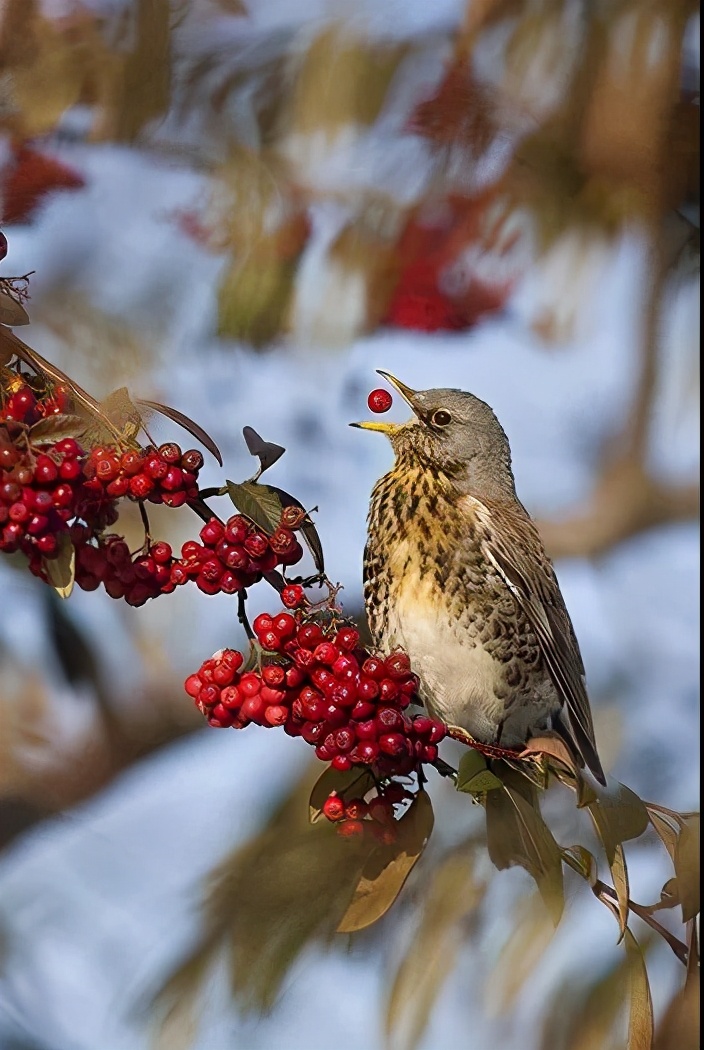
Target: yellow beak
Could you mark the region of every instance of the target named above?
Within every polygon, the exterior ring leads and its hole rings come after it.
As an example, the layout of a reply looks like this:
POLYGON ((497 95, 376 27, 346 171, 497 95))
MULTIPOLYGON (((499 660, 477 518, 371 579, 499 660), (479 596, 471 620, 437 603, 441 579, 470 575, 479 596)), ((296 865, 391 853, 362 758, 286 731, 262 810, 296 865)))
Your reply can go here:
MULTIPOLYGON (((414 407, 414 400, 416 392, 404 384, 390 373, 382 370, 377 369, 377 373, 385 379, 397 390, 413 410, 414 407)), ((364 421, 349 424, 356 428, 372 431, 380 432, 388 435, 394 432, 405 424, 377 421, 364 421)))

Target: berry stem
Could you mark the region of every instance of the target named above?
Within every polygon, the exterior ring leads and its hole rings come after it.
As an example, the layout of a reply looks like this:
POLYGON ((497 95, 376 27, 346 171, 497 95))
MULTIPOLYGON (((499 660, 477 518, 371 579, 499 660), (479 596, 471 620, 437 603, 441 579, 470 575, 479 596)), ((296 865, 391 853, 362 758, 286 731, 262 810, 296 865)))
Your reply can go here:
POLYGON ((250 643, 255 642, 255 635, 247 616, 246 607, 246 590, 243 590, 238 593, 238 620, 243 627, 250 643))

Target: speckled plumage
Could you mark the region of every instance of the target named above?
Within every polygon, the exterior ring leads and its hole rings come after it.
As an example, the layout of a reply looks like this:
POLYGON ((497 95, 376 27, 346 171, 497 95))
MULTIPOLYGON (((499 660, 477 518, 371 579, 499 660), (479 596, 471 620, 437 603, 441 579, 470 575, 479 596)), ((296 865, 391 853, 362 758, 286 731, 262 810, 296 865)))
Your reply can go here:
POLYGON ((413 391, 387 375, 413 408, 416 418, 405 424, 365 424, 388 434, 397 457, 393 467, 374 487, 370 505, 368 538, 364 558, 365 601, 371 633, 382 650, 402 646, 420 678, 422 696, 428 709, 451 725, 462 727, 480 742, 518 748, 539 731, 552 728, 564 737, 578 757, 602 780, 578 644, 556 578, 535 526, 516 496, 507 439, 491 409, 472 395, 452 390, 413 391), (443 413, 451 419, 444 427, 433 424, 443 413))

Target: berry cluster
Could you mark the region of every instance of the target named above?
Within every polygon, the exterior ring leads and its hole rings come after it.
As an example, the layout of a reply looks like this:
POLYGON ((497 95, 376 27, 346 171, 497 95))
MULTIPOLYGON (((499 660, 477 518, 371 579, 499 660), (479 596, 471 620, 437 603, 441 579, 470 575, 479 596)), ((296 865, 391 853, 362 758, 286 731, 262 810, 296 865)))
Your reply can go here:
POLYGON ((203 464, 202 454, 196 448, 183 452, 175 442, 167 442, 157 449, 152 446, 142 449, 128 449, 124 451, 114 447, 98 446, 90 450, 85 466, 85 487, 97 500, 127 498, 175 507, 179 507, 198 496, 197 475, 203 464))
POLYGON ((344 837, 358 837, 369 833, 382 843, 387 845, 393 843, 397 837, 396 811, 395 807, 413 799, 414 795, 396 780, 377 785, 375 796, 368 801, 360 797, 346 799, 335 791, 331 792, 322 807, 322 813, 330 821, 336 824, 338 834, 344 837))
POLYGON ((127 544, 120 536, 112 534, 95 538, 87 526, 77 524, 71 527, 71 536, 76 552, 76 584, 85 591, 93 591, 103 584, 105 590, 112 598, 125 600, 127 604, 137 607, 160 594, 172 592, 177 584, 171 579, 174 562, 172 548, 168 543, 161 541, 152 542, 132 556, 127 544))
MULTIPOLYGON (((0 430, 0 550, 10 554, 21 549, 30 559, 30 565, 56 556, 59 549, 59 535, 68 530, 68 523, 81 513, 84 500, 82 450, 74 439, 66 438, 51 445, 46 452, 33 453, 19 450, 14 444, 4 439, 0 430)), ((103 510, 102 519, 110 517, 111 508, 105 506, 103 510)))
POLYGON ((421 762, 433 762, 437 757, 437 745, 446 734, 443 724, 421 714, 411 719, 405 710, 416 696, 417 682, 405 653, 397 651, 385 657, 371 655, 359 644, 359 631, 348 625, 336 626, 334 619, 322 623, 312 619, 298 621, 289 613, 283 612, 275 616, 262 614, 254 620, 253 628, 263 649, 271 654, 262 670, 241 673, 243 658, 239 652, 225 649, 203 663, 198 672, 186 679, 185 688, 212 726, 243 728, 252 722, 264 726, 282 725, 290 736, 300 736, 315 748, 317 757, 343 772, 356 764, 372 766, 383 776, 413 772, 421 762))
POLYGON ((303 550, 292 530, 281 525, 268 536, 242 515, 234 515, 224 523, 214 517, 204 525, 200 532, 201 543, 189 541, 182 548, 182 560, 174 570, 173 577, 174 583, 179 584, 193 578, 200 590, 208 594, 239 592, 262 579, 263 575, 280 565, 285 566, 297 563, 303 557, 303 550))
POLYGON ((69 405, 69 399, 68 394, 64 387, 56 386, 42 397, 38 397, 28 384, 20 383, 0 408, 0 422, 16 422, 30 427, 44 418, 66 412, 69 405))

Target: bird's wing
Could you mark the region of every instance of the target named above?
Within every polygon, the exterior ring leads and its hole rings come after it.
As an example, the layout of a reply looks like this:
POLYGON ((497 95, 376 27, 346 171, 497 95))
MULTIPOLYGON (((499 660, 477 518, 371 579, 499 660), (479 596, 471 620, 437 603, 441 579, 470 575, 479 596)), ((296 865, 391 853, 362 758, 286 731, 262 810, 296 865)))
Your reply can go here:
POLYGON ((577 640, 552 565, 545 551, 537 529, 520 504, 516 508, 497 501, 482 501, 472 498, 485 555, 505 582, 536 635, 546 667, 564 705, 562 718, 566 715, 566 728, 579 752, 596 777, 605 784, 605 779, 596 748, 592 718, 585 685, 585 672, 577 640))

